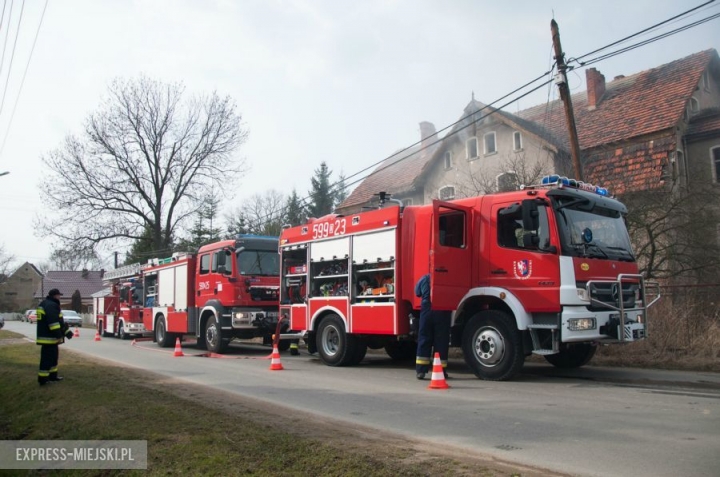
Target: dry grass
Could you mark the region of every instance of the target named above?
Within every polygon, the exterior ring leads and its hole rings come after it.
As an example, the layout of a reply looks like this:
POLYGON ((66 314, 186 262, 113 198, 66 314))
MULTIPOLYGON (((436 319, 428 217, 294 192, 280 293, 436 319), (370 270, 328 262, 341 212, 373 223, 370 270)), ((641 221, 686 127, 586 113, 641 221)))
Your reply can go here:
POLYGON ((720 372, 720 310, 714 302, 690 297, 663 299, 651 312, 648 327, 648 339, 623 346, 607 346, 600 349, 591 363, 597 365, 610 365, 687 370, 720 372))

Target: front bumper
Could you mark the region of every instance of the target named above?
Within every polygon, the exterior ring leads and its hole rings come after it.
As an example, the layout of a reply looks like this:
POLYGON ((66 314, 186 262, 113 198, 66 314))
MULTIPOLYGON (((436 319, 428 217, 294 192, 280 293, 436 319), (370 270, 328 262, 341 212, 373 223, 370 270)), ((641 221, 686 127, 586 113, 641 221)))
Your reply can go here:
POLYGON ((255 310, 238 310, 231 313, 231 324, 233 329, 266 329, 274 331, 275 327, 277 324, 279 315, 277 311, 255 310))
POLYGON ((620 313, 616 311, 599 312, 595 311, 590 311, 585 307, 565 307, 561 313, 560 322, 560 331, 561 341, 566 343, 594 341, 603 342, 631 342, 641 340, 646 337, 646 318, 643 310, 628 310, 624 311, 625 316, 624 325, 621 324, 620 313), (584 319, 592 319, 596 322, 594 328, 583 330, 577 330, 573 328, 573 323, 584 319))

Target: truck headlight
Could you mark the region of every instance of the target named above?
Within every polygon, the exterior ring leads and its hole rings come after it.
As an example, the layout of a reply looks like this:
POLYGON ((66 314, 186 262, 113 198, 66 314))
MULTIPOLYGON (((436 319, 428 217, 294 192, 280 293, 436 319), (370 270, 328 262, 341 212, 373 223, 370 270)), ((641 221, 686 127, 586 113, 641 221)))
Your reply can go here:
POLYGON ((239 320, 246 320, 250 318, 251 317, 249 312, 235 312, 234 315, 234 319, 239 320))
POLYGON ((570 331, 580 331, 591 330, 596 329, 596 318, 574 318, 573 319, 569 319, 567 324, 570 331))

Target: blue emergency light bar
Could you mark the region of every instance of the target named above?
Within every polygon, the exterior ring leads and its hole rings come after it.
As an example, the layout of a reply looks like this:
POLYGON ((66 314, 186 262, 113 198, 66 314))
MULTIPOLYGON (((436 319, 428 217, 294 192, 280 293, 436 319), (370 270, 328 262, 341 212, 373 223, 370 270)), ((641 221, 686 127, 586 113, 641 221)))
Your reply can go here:
POLYGON ((541 184, 545 186, 556 185, 560 185, 598 194, 598 195, 607 197, 610 196, 609 191, 606 189, 598 186, 562 176, 556 175, 549 175, 542 178, 541 184))

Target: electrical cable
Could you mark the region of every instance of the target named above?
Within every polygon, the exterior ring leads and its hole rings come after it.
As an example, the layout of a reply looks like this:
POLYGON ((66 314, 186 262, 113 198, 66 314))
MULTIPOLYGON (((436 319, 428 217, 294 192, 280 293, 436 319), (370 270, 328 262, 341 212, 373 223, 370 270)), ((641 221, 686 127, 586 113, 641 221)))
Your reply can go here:
POLYGON ((9 84, 9 78, 12 68, 13 61, 19 35, 21 22, 22 20, 24 10, 25 0, 23 0, 17 26, 16 34, 11 55, 10 62, 6 79, 6 83, 4 89, 2 99, 0 102, 0 116, 3 109, 8 86, 9 84))
POLYGON ((45 0, 45 4, 41 16, 40 20, 32 45, 30 53, 21 81, 20 85, 9 120, 3 140, 0 146, 0 158, 2 156, 14 117, 21 93, 23 89, 24 83, 34 51, 39 34, 41 28, 48 3, 48 0, 45 0))

